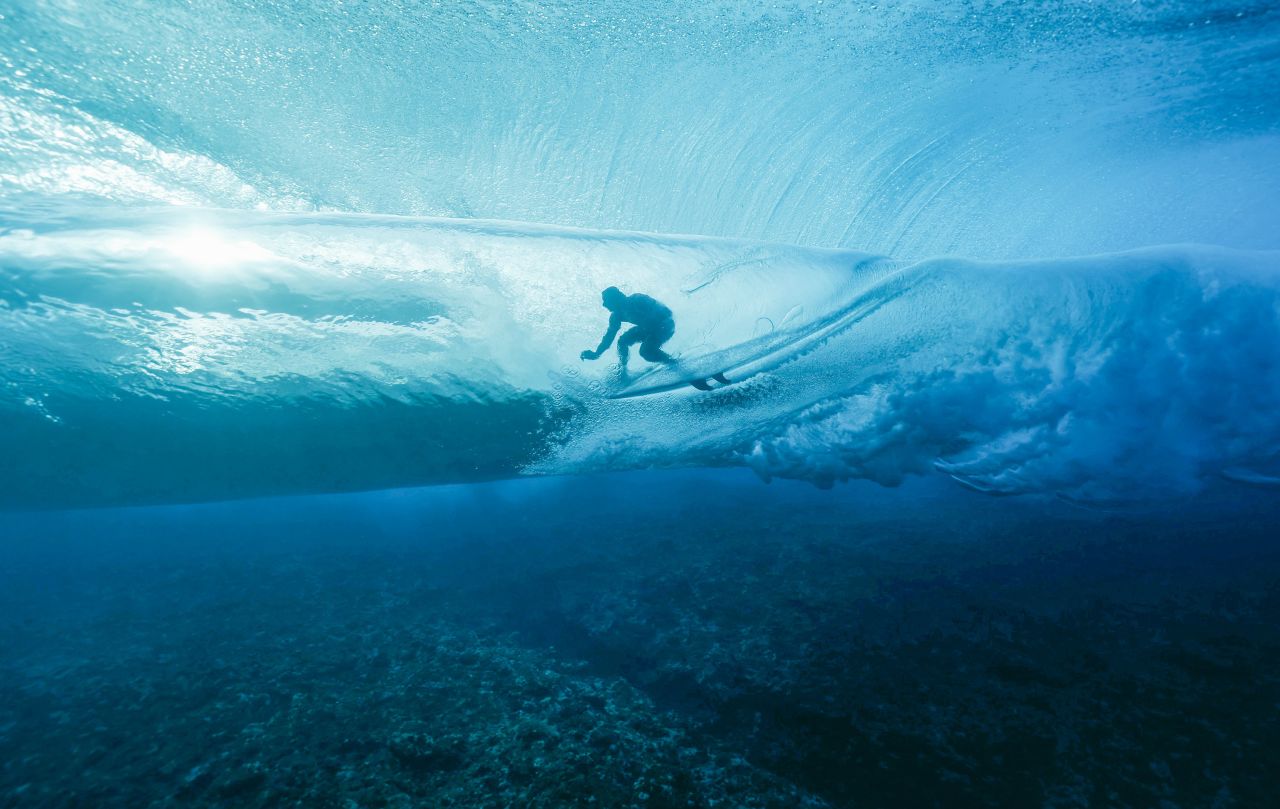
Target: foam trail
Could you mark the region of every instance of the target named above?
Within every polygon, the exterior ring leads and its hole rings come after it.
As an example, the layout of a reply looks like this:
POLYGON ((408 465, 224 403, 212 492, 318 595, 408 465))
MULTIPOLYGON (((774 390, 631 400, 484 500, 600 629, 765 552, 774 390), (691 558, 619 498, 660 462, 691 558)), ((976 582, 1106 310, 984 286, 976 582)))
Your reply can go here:
POLYGON ((893 485, 909 474, 940 470, 970 487, 992 493, 1052 492, 1080 500, 1110 502, 1185 494, 1220 476, 1261 485, 1280 468, 1280 256, 1184 245, 1078 259, 995 264, 942 259, 907 265, 855 251, 812 249, 718 239, 579 230, 510 223, 335 214, 46 207, 5 211, 0 239, 0 339, 5 396, 0 406, 0 502, 9 507, 143 503, 342 490, 637 467, 749 464, 763 476, 801 477, 823 485, 858 476, 893 485), (597 291, 610 284, 647 292, 673 306, 679 328, 670 348, 688 357, 768 338, 787 344, 745 382, 710 394, 688 388, 630 400, 610 400, 608 363, 582 364, 576 354, 596 341, 605 321, 597 291))

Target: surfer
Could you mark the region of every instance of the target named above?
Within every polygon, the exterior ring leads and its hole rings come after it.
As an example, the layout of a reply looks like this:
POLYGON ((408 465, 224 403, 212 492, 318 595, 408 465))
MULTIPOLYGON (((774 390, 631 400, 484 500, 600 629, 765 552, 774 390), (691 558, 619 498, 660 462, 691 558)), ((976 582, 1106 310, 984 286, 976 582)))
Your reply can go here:
POLYGON ((616 287, 611 286, 602 292, 602 306, 610 311, 608 328, 596 350, 585 350, 580 354, 582 360, 596 360, 609 348, 623 323, 633 323, 633 327, 625 332, 617 341, 617 349, 624 376, 631 346, 639 342, 639 355, 648 362, 670 365, 677 361, 661 349, 661 345, 672 338, 675 330, 674 318, 670 309, 652 297, 639 293, 627 295, 616 287))

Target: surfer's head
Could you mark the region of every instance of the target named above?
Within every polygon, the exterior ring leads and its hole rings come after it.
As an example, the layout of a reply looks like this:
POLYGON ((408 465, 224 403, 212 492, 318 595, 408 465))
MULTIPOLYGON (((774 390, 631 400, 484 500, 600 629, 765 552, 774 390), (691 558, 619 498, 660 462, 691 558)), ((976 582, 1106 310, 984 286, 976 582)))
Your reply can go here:
POLYGON ((626 296, 621 290, 614 286, 610 286, 602 292, 602 301, 604 308, 615 311, 625 303, 626 296))

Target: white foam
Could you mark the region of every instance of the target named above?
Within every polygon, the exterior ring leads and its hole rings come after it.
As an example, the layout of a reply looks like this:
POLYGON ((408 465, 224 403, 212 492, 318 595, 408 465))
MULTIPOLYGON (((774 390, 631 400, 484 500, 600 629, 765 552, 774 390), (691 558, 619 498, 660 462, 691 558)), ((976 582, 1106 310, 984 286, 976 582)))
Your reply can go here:
POLYGON ((869 340, 886 351, 897 341, 912 348, 880 369, 874 381, 834 392, 778 429, 756 438, 743 460, 763 475, 802 478, 822 483, 865 477, 890 485, 933 468, 972 488, 994 494, 1049 492, 1086 501, 1117 501, 1192 494, 1218 475, 1241 480, 1240 470, 1275 463, 1280 446, 1280 255, 1185 247, 1155 249, 1065 261, 996 266, 937 261, 915 267, 912 293, 847 341, 869 340), (928 329, 934 332, 924 343, 914 338, 928 329))

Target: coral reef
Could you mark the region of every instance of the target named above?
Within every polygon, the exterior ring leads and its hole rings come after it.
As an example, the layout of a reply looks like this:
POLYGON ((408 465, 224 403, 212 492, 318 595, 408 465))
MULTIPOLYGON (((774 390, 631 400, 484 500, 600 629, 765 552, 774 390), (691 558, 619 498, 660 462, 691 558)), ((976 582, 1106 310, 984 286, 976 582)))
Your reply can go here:
POLYGON ((1273 794, 1280 765, 1280 731, 1272 719, 1280 694, 1280 549, 1272 548, 1267 525, 1118 517, 979 498, 905 508, 901 495, 867 503, 816 492, 763 498, 732 486, 651 483, 599 496, 584 482, 532 498, 421 506, 388 528, 349 499, 313 512, 285 500, 268 513, 229 505, 170 511, 159 523, 148 512, 85 514, 45 537, 32 534, 38 518, 5 522, 11 537, 0 551, 0 806, 604 806, 633 807, 952 806, 1254 806, 1273 794))

